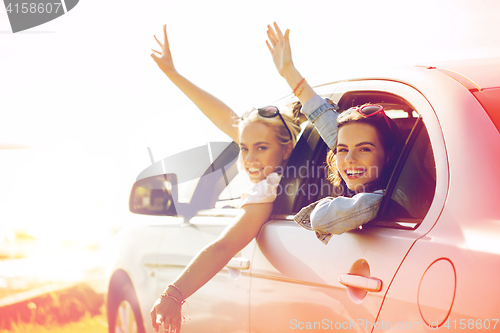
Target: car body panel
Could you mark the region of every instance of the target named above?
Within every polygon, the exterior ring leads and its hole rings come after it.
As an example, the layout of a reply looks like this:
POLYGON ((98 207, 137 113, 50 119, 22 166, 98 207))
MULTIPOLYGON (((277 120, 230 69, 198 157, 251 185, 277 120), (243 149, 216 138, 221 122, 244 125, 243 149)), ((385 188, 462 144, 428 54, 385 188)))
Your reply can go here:
POLYGON ((446 143, 449 163, 449 195, 439 220, 429 233, 417 241, 402 265, 384 303, 378 322, 393 322, 398 321, 412 323, 425 320, 424 329, 431 331, 434 325, 448 325, 448 329, 464 329, 466 323, 468 329, 477 329, 477 325, 489 320, 492 329, 500 304, 497 298, 490 295, 500 295, 500 289, 494 281, 500 262, 498 241, 500 218, 500 207, 497 203, 499 195, 500 175, 496 170, 500 157, 500 135, 478 101, 474 97, 472 93, 462 94, 456 93, 456 98, 448 101, 448 107, 440 106, 439 96, 434 97, 429 91, 426 96, 432 96, 429 100, 439 108, 439 117, 449 121, 442 121, 441 126, 446 143), (423 291, 424 277, 429 268, 438 260, 446 260, 453 268, 454 274, 444 274, 443 278, 434 282, 435 286, 445 288, 455 285, 452 299, 441 299, 439 293, 429 294, 431 290, 423 291), (455 112, 464 109, 468 112, 455 112))
POLYGON ((499 86, 500 68, 500 58, 481 58, 483 59, 467 60, 461 60, 442 62, 435 63, 427 67, 435 68, 439 70, 444 70, 459 76, 472 83, 480 90, 499 86))
POLYGON ((381 228, 367 232, 365 228, 333 237, 327 246, 317 240, 315 235, 290 221, 272 221, 265 226, 258 238, 259 245, 252 264, 252 283, 250 319, 252 323, 252 332, 278 331, 283 332, 292 331, 309 322, 322 322, 325 318, 334 322, 347 322, 361 318, 374 322, 376 318, 384 296, 396 271, 414 242, 417 235, 404 230, 381 228), (354 273, 358 265, 365 265, 369 268, 366 274, 382 281, 382 290, 378 292, 357 292, 341 284, 338 278, 344 273, 354 273))
MULTIPOLYGON (((250 276, 237 270, 225 268, 193 295, 189 299, 189 312, 198 314, 185 322, 182 328, 182 332, 196 332, 205 331, 208 326, 215 332, 249 332, 248 300, 250 289, 250 276)), ((228 224, 234 220, 235 214, 228 214, 221 216, 214 214, 193 217, 188 224, 181 228, 167 228, 158 258, 157 271, 158 289, 156 295, 161 294, 166 288, 183 270, 201 249, 207 244, 215 240, 228 224)), ((254 240, 242 250, 236 257, 251 257, 255 244, 254 240)), ((186 305, 184 315, 188 314, 186 305)))
POLYGON ((146 225, 139 223, 136 225, 124 228, 117 235, 112 246, 111 263, 106 274, 110 282, 116 279, 121 283, 128 277, 132 283, 132 287, 136 292, 142 315, 146 322, 149 318, 149 312, 148 307, 152 306, 157 297, 158 282, 151 274, 151 268, 155 265, 160 248, 163 241, 162 222, 166 219, 156 216, 148 216, 151 223, 146 225), (130 246, 130 244, 140 244, 140 252, 134 246, 130 246))

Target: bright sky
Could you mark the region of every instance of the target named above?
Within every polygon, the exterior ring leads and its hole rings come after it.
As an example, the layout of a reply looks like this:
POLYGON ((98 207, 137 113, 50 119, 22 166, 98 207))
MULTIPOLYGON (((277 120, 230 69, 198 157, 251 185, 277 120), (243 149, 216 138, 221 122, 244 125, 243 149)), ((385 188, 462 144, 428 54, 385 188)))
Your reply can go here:
POLYGON ((150 162, 147 147, 151 147, 156 160, 209 141, 226 140, 160 71, 150 57, 151 49, 157 47, 153 35, 161 36, 163 23, 167 23, 174 61, 179 72, 224 101, 239 114, 254 106, 265 105, 291 92, 284 80, 277 74, 266 46, 266 26, 276 20, 283 30, 289 27, 295 64, 312 85, 333 81, 357 68, 387 65, 427 63, 437 60, 500 56, 500 2, 496 0, 426 0, 412 1, 390 0, 321 0, 265 0, 244 1, 224 0, 168 1, 162 0, 120 1, 81 0, 74 9, 58 19, 23 32, 12 34, 5 9, 0 7, 0 145, 26 145, 46 148, 20 152, 0 150, 0 242, 3 224, 5 230, 21 225, 28 226, 35 234, 47 236, 49 230, 71 229, 77 224, 91 236, 94 227, 112 219, 118 225, 128 217, 127 197, 134 179, 150 162))

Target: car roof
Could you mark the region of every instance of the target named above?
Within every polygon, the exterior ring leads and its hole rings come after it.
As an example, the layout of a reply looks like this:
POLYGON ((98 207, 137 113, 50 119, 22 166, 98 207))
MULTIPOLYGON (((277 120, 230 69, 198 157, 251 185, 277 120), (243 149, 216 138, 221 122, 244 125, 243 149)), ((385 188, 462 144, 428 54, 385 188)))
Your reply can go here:
POLYGON ((458 81, 467 86, 471 84, 477 89, 480 90, 492 88, 500 88, 500 58, 482 58, 478 59, 461 60, 433 63, 423 66, 417 66, 420 67, 434 68, 454 78, 458 81))
MULTIPOLYGON (((344 80, 353 81, 372 79, 393 80, 402 82, 413 85, 415 76, 413 76, 416 70, 430 70, 439 72, 455 80, 461 84, 479 101, 499 133, 500 131, 500 57, 494 58, 482 58, 462 60, 444 61, 438 61, 419 64, 412 66, 381 68, 376 68, 373 70, 364 70, 349 78, 344 78, 344 80)), ((329 85, 343 80, 336 80, 336 81, 317 86, 315 88, 329 85)), ((425 84, 425 80, 420 82, 425 84)))
POLYGON ((499 132, 500 132, 500 58, 484 58, 482 59, 464 60, 439 63, 434 66, 426 67, 431 69, 435 69, 451 77, 459 82, 467 88, 472 93, 482 106, 499 132))

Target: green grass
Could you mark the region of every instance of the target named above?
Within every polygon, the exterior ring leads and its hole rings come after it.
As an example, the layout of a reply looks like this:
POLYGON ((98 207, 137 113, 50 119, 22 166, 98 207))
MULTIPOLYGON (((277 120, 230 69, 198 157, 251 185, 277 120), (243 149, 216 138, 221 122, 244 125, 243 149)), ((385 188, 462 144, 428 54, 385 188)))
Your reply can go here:
POLYGON ((22 323, 14 326, 9 330, 1 329, 0 333, 107 333, 108 331, 107 319, 105 314, 101 314, 93 317, 86 315, 82 320, 62 325, 52 324, 42 326, 42 325, 22 323))

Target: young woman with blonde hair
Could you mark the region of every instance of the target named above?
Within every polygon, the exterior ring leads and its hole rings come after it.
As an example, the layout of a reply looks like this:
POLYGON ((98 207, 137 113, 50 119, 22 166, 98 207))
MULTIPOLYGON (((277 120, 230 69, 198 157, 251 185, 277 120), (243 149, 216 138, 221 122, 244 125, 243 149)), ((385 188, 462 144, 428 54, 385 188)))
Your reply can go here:
POLYGON ((177 72, 174 66, 170 51, 165 24, 163 44, 155 38, 161 47, 161 51, 154 51, 152 57, 169 79, 220 129, 240 146, 240 164, 254 185, 242 194, 241 212, 216 240, 201 250, 175 281, 170 284, 156 301, 150 313, 153 327, 157 332, 163 324, 165 332, 179 332, 182 320, 181 309, 185 299, 198 290, 225 266, 229 260, 248 244, 257 234, 262 226, 268 219, 271 213, 282 171, 295 145, 300 128, 290 116, 281 113, 274 105, 252 110, 240 117, 224 103, 195 85, 177 72))

